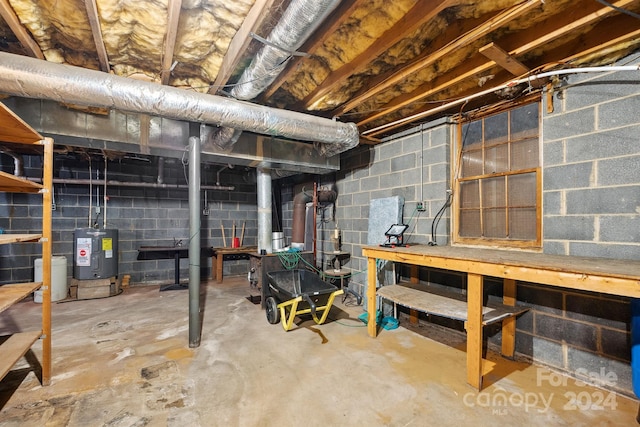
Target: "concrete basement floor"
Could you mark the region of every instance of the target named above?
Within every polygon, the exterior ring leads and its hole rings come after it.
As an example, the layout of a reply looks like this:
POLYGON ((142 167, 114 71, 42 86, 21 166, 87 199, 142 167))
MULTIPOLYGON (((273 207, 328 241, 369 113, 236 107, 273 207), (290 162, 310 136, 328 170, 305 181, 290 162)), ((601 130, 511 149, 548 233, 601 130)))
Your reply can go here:
MULTIPOLYGON (((306 319, 289 332, 267 322, 264 311, 247 299, 249 289, 245 277, 233 277, 220 284, 203 284, 204 316, 201 347, 192 350, 188 346, 188 291, 159 292, 156 286, 132 286, 116 297, 53 304, 53 374, 51 386, 42 387, 24 358, 0 384, 0 426, 107 426, 111 427, 148 426, 425 426, 504 426, 513 425, 636 426, 637 401, 583 384, 540 367, 489 355, 496 364, 481 394, 466 384, 464 343, 444 344, 402 327, 380 333, 376 340, 369 337, 363 324, 357 318, 363 309, 336 301, 327 324, 317 325, 306 319)), ((38 325, 40 305, 27 300, 4 312, 0 319, 0 332, 38 325)), ((39 359, 38 344, 33 349, 39 359)))

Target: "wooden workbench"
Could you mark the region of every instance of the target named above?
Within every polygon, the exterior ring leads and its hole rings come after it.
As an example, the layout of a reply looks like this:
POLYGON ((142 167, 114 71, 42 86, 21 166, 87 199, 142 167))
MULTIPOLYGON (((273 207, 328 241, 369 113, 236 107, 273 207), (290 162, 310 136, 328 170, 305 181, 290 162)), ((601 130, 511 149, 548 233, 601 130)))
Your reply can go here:
POLYGON ((257 246, 243 246, 238 248, 226 247, 212 248, 212 278, 218 282, 216 283, 222 283, 223 279, 223 263, 225 259, 249 259, 249 255, 257 253, 257 246))
MULTIPOLYGON (((483 332, 483 280, 485 276, 504 279, 503 305, 515 306, 516 281, 521 281, 542 284, 576 290, 589 291, 635 298, 640 298, 640 261, 561 256, 519 251, 461 247, 416 245, 408 247, 391 248, 372 246, 363 247, 363 255, 368 259, 368 283, 367 296, 369 319, 376 319, 376 260, 381 259, 411 265, 412 282, 417 282, 418 266, 429 267, 467 273, 467 309, 465 326, 467 333, 467 383, 480 390, 482 386, 483 366, 482 354, 483 332)), ((502 354, 512 357, 515 350, 515 316, 503 321, 502 334, 502 354)), ((374 338, 377 333, 376 322, 368 322, 368 334, 374 338)))

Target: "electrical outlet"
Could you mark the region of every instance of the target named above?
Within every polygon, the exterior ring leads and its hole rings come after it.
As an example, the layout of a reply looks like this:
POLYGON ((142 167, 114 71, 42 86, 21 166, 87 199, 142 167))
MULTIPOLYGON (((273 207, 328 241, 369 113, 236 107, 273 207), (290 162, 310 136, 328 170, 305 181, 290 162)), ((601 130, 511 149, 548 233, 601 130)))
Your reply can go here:
POLYGON ((416 208, 418 212, 422 212, 426 211, 426 203, 421 201, 419 202, 417 202, 416 208))

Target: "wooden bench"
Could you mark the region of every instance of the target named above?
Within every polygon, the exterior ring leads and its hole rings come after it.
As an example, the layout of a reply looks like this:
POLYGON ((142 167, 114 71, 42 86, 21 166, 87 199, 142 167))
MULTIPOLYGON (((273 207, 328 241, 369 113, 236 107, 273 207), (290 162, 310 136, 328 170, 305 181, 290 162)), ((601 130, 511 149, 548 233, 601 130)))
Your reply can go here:
MULTIPOLYGON (((482 389, 483 367, 482 349, 484 324, 489 318, 483 304, 484 277, 503 278, 503 306, 515 306, 516 296, 516 280, 576 290, 616 295, 640 299, 640 261, 551 255, 521 251, 463 247, 417 245, 408 247, 387 248, 378 246, 364 246, 362 252, 367 259, 367 307, 370 318, 376 318, 376 305, 377 259, 392 261, 411 266, 411 283, 418 283, 419 266, 465 273, 467 286, 465 327, 467 334, 467 382, 478 390, 482 389)), ((502 355, 512 356, 515 351, 515 316, 510 315, 502 319, 502 355)), ((377 334, 377 322, 369 322, 367 329, 370 336, 374 338, 377 334)), ((411 300, 416 297, 414 293, 401 298, 407 303, 416 304, 411 300)), ((394 289, 381 291, 399 300, 399 296, 391 295, 394 289)), ((454 310, 438 309, 451 316, 454 310)), ((428 309, 437 310, 427 305, 428 309)))
MULTIPOLYGON (((431 285, 407 283, 384 286, 377 290, 377 295, 392 302, 420 312, 466 322, 468 317, 466 298, 462 295, 457 295, 450 291, 443 290, 431 285)), ((524 313, 528 308, 490 302, 482 307, 482 323, 484 327, 524 313)), ((510 357, 513 355, 505 355, 510 357)))

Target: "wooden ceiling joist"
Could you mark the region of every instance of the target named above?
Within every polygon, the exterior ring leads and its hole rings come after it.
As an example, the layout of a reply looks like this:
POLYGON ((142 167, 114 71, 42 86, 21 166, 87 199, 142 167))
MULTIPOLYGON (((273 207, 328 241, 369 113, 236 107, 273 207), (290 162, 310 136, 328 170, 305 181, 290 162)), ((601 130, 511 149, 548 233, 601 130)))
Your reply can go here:
POLYGON ((333 112, 333 116, 339 116, 346 112, 350 111, 366 100, 399 83, 410 75, 432 64, 450 54, 456 50, 494 31, 541 4, 541 0, 535 0, 519 4, 502 12, 483 23, 471 29, 453 41, 446 40, 435 43, 434 49, 412 61, 398 70, 374 78, 367 88, 364 88, 341 107, 333 112))
POLYGON ((96 0, 85 0, 85 6, 95 45, 99 60, 101 72, 110 72, 110 68, 107 51, 104 44, 100 22, 96 2, 96 0))
POLYGON ((640 47, 640 30, 637 19, 626 15, 621 15, 610 20, 602 22, 595 27, 596 31, 590 33, 575 41, 570 50, 565 45, 556 47, 555 49, 548 51, 547 55, 553 61, 565 63, 570 63, 604 51, 608 51, 613 52, 616 47, 626 44, 635 44, 640 47), (607 33, 607 40, 603 41, 599 34, 607 33), (566 56, 567 52, 571 52, 571 55, 566 56))
POLYGON ((431 81, 420 86, 411 92, 401 95, 393 100, 386 108, 359 121, 357 125, 362 126, 412 104, 441 92, 451 87, 458 85, 466 80, 484 72, 490 69, 494 64, 478 58, 474 58, 466 62, 456 69, 455 78, 451 78, 450 74, 444 74, 431 81))
POLYGON ((452 0, 439 0, 435 2, 431 0, 418 0, 412 8, 397 22, 380 37, 373 42, 367 49, 350 62, 345 64, 333 72, 317 87, 301 101, 304 109, 308 109, 332 90, 344 82, 347 77, 362 71, 373 61, 390 48, 408 36, 443 10, 456 2, 452 0))
MULTIPOLYGON (((574 42, 570 48, 566 45, 559 46, 553 50, 548 52, 547 57, 552 64, 569 63, 576 59, 585 57, 591 54, 605 50, 611 49, 622 44, 635 42, 640 45, 640 29, 637 28, 637 19, 624 15, 617 17, 598 26, 597 31, 591 32, 589 36, 584 37, 574 42), (609 37, 608 42, 603 42, 599 34, 606 33, 609 37), (566 52, 573 52, 570 56, 566 56, 566 52)), ((407 125, 407 122, 393 124, 377 131, 367 134, 368 137, 373 137, 407 125)), ((502 77, 492 81, 493 86, 499 86, 513 80, 510 78, 502 77)), ((429 109, 421 113, 419 118, 422 119, 429 116, 431 112, 429 109)), ((459 96, 467 96, 473 93, 471 90, 467 95, 463 93, 459 96)), ((432 109, 440 108, 440 104, 432 109)))
MULTIPOLYGON (((560 16, 554 16, 553 22, 547 21, 546 25, 542 25, 536 26, 533 30, 521 33, 521 35, 513 38, 513 40, 530 38, 530 42, 518 42, 519 48, 510 50, 509 54, 517 56, 540 47, 572 32, 580 33, 578 31, 588 26, 595 24, 604 18, 610 15, 621 15, 616 9, 593 2, 589 8, 583 8, 575 13, 585 13, 580 18, 573 15, 563 14, 560 16), (528 37, 533 33, 537 35, 533 38, 528 37)), ((623 9, 637 2, 637 0, 621 0, 612 4, 613 6, 623 9)), ((608 34, 603 34, 601 38, 607 38, 608 34)), ((506 44, 501 43, 501 46, 506 46, 506 44)))
POLYGON ((213 84, 209 90, 209 93, 214 94, 224 86, 232 75, 240 60, 247 49, 252 39, 249 34, 256 32, 266 18, 270 15, 270 11, 274 4, 275 0, 256 0, 239 29, 233 38, 224 57, 216 78, 213 84))
MULTIPOLYGON (((582 27, 594 24, 608 14, 617 13, 614 9, 596 3, 596 8, 580 18, 573 16, 559 16, 547 21, 547 25, 536 26, 534 31, 528 31, 516 34, 511 34, 496 42, 508 50, 508 55, 516 57, 527 53, 571 32, 575 32, 582 27)), ((493 66, 493 60, 479 65, 477 61, 468 61, 459 67, 453 73, 456 77, 440 84, 433 82, 427 82, 409 93, 404 94, 398 97, 381 110, 359 121, 357 126, 362 126, 436 93, 473 76, 490 70, 493 66)), ((620 8, 635 0, 622 0, 614 4, 620 8)))
POLYGON ((167 30, 164 41, 161 68, 161 84, 166 86, 169 82, 169 80, 173 66, 173 60, 176 40, 179 22, 180 13, 182 5, 182 0, 169 0, 168 9, 167 26, 167 30))
POLYGON ((530 70, 523 64, 503 49, 494 43, 490 43, 479 50, 480 53, 500 66, 515 76, 521 76, 527 74, 530 70))
POLYGON ((0 0, 0 14, 7 23, 14 34, 21 44, 28 52, 31 56, 40 59, 45 59, 44 55, 41 49, 21 23, 8 1, 9 0, 0 0))

